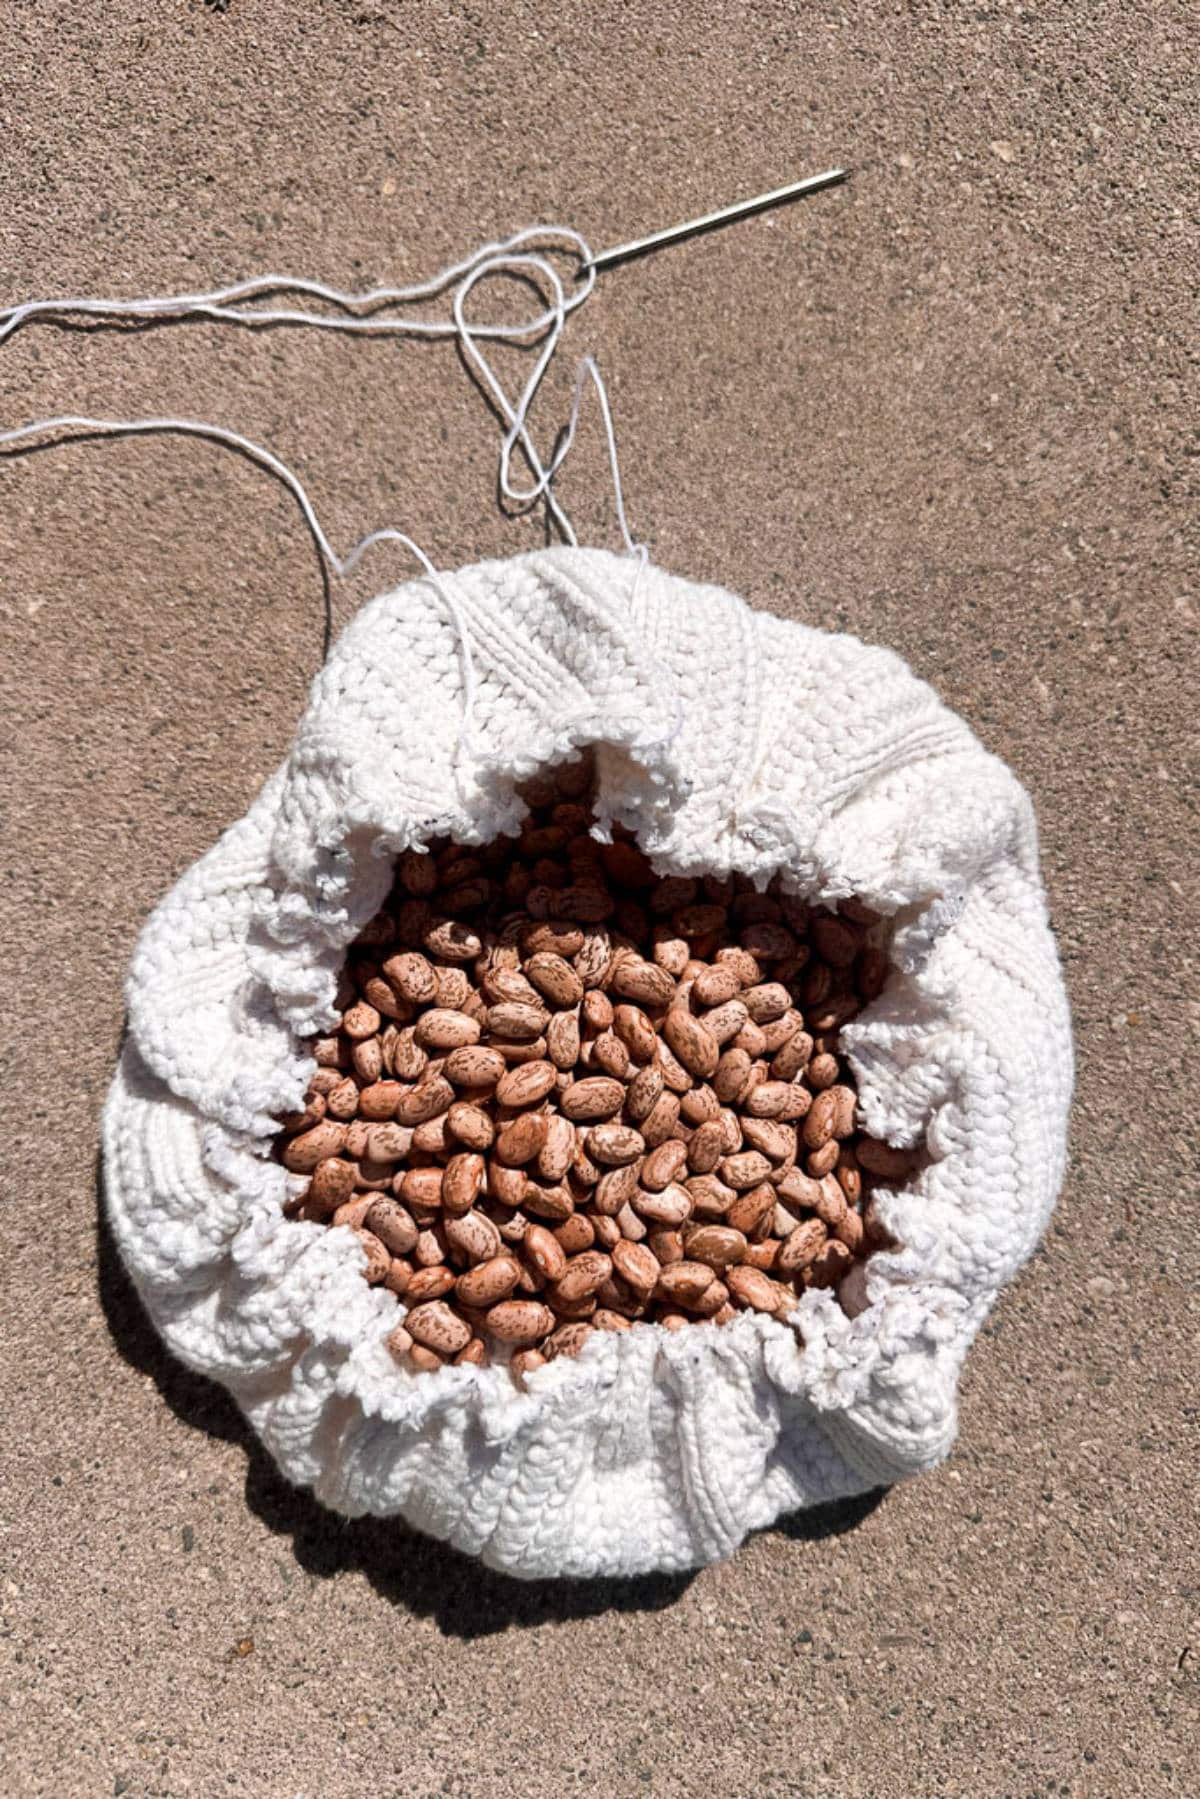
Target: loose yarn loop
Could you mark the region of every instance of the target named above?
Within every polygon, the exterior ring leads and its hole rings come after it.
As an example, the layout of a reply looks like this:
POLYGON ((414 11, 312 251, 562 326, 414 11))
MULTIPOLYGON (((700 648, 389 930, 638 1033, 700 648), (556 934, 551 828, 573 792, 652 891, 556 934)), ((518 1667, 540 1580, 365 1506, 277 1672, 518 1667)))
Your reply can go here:
MULTIPOLYGON (((501 241, 488 243, 424 281, 404 286, 382 286, 361 292, 340 289, 310 279, 272 273, 199 293, 108 299, 93 296, 35 299, 0 309, 0 344, 27 324, 41 318, 89 317, 117 322, 140 318, 165 321, 189 317, 206 317, 215 321, 251 325, 294 325, 365 335, 407 335, 431 338, 454 338, 460 331, 454 319, 407 317, 404 310, 467 282, 474 283, 485 270, 498 268, 516 253, 524 256, 530 246, 542 246, 543 256, 526 258, 549 268, 545 256, 555 250, 574 253, 579 286, 570 296, 561 296, 563 313, 572 312, 590 297, 596 278, 587 241, 570 227, 530 226, 501 241), (346 316, 330 316, 300 308, 258 307, 242 303, 280 292, 298 293, 330 305, 346 316)), ((524 323, 485 322, 471 328, 477 338, 518 342, 535 340, 553 327, 559 314, 554 307, 524 323)))
MULTIPOLYGON (((569 315, 589 298, 596 280, 587 240, 568 227, 534 226, 481 248, 426 280, 406 286, 382 286, 358 293, 304 278, 272 274, 197 293, 110 299, 87 296, 26 301, 0 310, 0 345, 32 321, 85 317, 116 323, 139 319, 162 322, 199 317, 247 326, 292 325, 356 334, 456 339, 481 385, 508 424, 499 457, 499 486, 506 500, 525 511, 541 500, 564 541, 576 546, 578 536, 551 486, 573 445, 586 381, 592 380, 601 411, 620 530, 628 552, 639 559, 634 591, 647 552, 633 540, 627 522, 614 427, 604 381, 593 356, 584 356, 578 366, 568 423, 548 467, 543 464, 529 430, 528 416, 543 377, 557 349, 569 315), (466 299, 481 281, 507 275, 550 290, 550 304, 526 323, 466 320, 466 299), (541 346, 532 371, 514 405, 479 345, 493 340, 541 346), (335 316, 309 310, 246 304, 286 290, 339 309, 335 316), (409 317, 405 309, 451 291, 451 318, 409 317), (547 255, 554 250, 575 254, 577 288, 569 295, 547 255), (536 478, 530 487, 515 486, 511 473, 512 456, 518 444, 536 478)), ((268 449, 227 428, 209 422, 168 416, 123 420, 63 414, 0 432, 0 446, 21 444, 54 431, 81 431, 115 437, 166 432, 208 439, 245 455, 279 479, 295 498, 326 567, 335 578, 346 578, 369 549, 383 542, 400 542, 423 568, 458 631, 463 677, 462 749, 470 752, 476 681, 470 638, 451 588, 413 538, 392 526, 371 530, 342 557, 336 553, 298 476, 268 449)))
POLYGON ((420 580, 374 600, 349 622, 318 679, 288 757, 247 813, 161 903, 139 940, 128 984, 129 1036, 105 1111, 105 1180, 115 1238, 152 1316, 176 1355, 229 1387, 287 1476, 345 1514, 393 1514, 518 1576, 625 1574, 708 1563, 786 1511, 893 1481, 937 1464, 954 1442, 958 1368, 998 1292, 1037 1243, 1061 1180, 1072 1063, 1066 1003, 1037 873, 1033 811, 1012 774, 889 652, 752 611, 730 594, 642 565, 631 595, 627 558, 568 546, 459 570, 451 580, 475 649, 480 752, 453 781, 462 673, 451 623, 420 580), (382 1342, 404 1305, 361 1279, 363 1254, 351 1232, 285 1220, 289 1176, 268 1154, 277 1116, 297 1105, 313 1066, 303 1041, 333 1023, 336 976, 348 943, 384 900, 395 854, 443 833, 472 844, 520 829, 522 779, 595 744, 598 818, 628 825, 661 873, 774 876, 814 905, 858 895, 887 918, 894 972, 889 988, 844 1031, 866 1126, 877 1137, 925 1148, 920 1173, 876 1202, 896 1246, 867 1263, 861 1314, 850 1319, 829 1292, 809 1292, 789 1322, 747 1315, 726 1326, 595 1335, 577 1359, 553 1361, 516 1389, 503 1365, 415 1375, 394 1365, 382 1342))

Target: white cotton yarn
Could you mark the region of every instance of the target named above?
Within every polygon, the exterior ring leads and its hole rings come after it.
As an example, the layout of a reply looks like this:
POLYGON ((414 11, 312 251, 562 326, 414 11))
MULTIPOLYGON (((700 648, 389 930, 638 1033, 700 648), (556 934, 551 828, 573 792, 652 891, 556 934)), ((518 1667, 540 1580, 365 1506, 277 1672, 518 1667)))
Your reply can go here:
POLYGON ((1067 1006, 1038 873, 1033 809, 1016 779, 893 653, 756 612, 727 592, 596 550, 564 547, 441 574, 455 616, 427 578, 373 600, 348 625, 316 680, 289 756, 248 811, 158 906, 139 940, 128 982, 129 1033, 104 1116, 106 1191, 115 1240, 153 1320, 176 1355, 229 1389, 287 1477, 342 1513, 394 1515, 517 1576, 594 1576, 689 1568, 728 1555, 747 1533, 790 1510, 894 1481, 939 1463, 956 1435, 956 1381, 965 1353, 1000 1289, 1037 1244, 1062 1178, 1073 1062, 1067 1006), (554 1361, 517 1389, 503 1366, 407 1373, 382 1345, 404 1304, 362 1280, 363 1253, 349 1231, 284 1220, 288 1175, 268 1156, 277 1115, 297 1104, 311 1069, 301 1039, 331 1024, 335 977, 347 945, 386 896, 394 854, 442 832, 475 843, 515 829, 523 811, 514 783, 589 744, 597 745, 600 817, 629 825, 661 872, 741 871, 821 902, 857 895, 889 917, 896 970, 886 992, 844 1031, 869 1131, 928 1151, 921 1173, 881 1202, 898 1250, 873 1256, 864 1278, 865 1310, 851 1320, 829 1292, 807 1292, 789 1324, 748 1314, 726 1326, 594 1335, 578 1358, 554 1361), (464 743, 464 647, 474 688, 464 743))

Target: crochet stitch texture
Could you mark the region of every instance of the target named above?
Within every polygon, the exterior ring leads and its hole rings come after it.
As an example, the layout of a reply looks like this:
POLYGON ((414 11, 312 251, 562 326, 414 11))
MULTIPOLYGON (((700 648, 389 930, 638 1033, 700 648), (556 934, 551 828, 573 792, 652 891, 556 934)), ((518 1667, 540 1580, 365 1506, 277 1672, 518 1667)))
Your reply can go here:
POLYGON ((1039 877, 1033 808, 1015 778, 893 653, 753 611, 730 593, 593 549, 552 549, 444 575, 467 626, 478 686, 464 740, 462 648, 440 597, 424 578, 373 600, 349 623, 315 682, 290 753, 246 814, 186 873, 146 923, 128 975, 129 1034, 104 1111, 107 1204, 119 1250, 157 1327, 177 1357, 229 1389, 286 1476, 343 1514, 394 1514, 518 1577, 627 1575, 707 1564, 786 1511, 868 1489, 935 1466, 954 1442, 959 1367, 999 1291, 1037 1244, 1062 1180, 1072 1073, 1069 1013, 1039 877), (660 872, 773 875, 814 903, 857 895, 891 919, 893 973, 884 994, 842 1032, 872 1135, 926 1148, 926 1166, 880 1207, 899 1249, 874 1254, 863 1276, 868 1308, 850 1320, 829 1291, 808 1291, 788 1324, 748 1312, 727 1325, 595 1334, 578 1358, 553 1361, 518 1389, 501 1365, 414 1375, 396 1365, 382 1343, 404 1303, 360 1278, 364 1254, 349 1231, 283 1219, 288 1176, 269 1156, 278 1116, 298 1105, 312 1067, 300 1039, 332 1025, 335 981, 347 945, 386 898, 395 854, 439 834, 480 843, 519 826, 518 781, 590 743, 597 747, 598 816, 630 826, 660 872))

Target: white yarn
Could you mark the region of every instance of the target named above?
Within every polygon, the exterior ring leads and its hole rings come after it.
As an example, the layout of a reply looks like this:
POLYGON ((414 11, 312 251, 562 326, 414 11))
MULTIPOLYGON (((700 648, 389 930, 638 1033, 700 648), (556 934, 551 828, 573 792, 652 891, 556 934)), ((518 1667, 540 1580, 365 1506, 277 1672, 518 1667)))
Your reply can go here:
POLYGON ((451 582, 475 656, 474 748, 457 755, 464 677, 455 628, 424 580, 375 599, 350 622, 318 677, 289 755, 248 811, 160 904, 139 940, 128 982, 129 1034, 103 1119, 108 1203, 119 1248, 157 1326, 180 1359, 227 1385, 287 1476, 345 1514, 393 1514, 518 1576, 621 1574, 707 1563, 785 1511, 895 1480, 938 1463, 956 1435, 956 1376, 997 1293, 1032 1250, 1051 1211, 1064 1163, 1072 1052, 1065 996, 1039 881, 1032 808, 1012 774, 889 652, 753 612, 730 594, 643 566, 631 595, 627 559, 570 546, 457 571, 451 582), (885 994, 844 1030, 868 1130, 927 1150, 928 1166, 880 1204, 899 1249, 872 1257, 862 1282, 867 1309, 850 1320, 827 1291, 805 1294, 792 1325, 748 1314, 727 1326, 595 1335, 578 1358, 554 1361, 517 1390, 503 1366, 410 1375, 382 1347, 404 1304, 361 1280, 362 1252, 351 1233, 283 1219, 290 1178, 268 1155, 276 1116, 297 1104, 312 1068, 301 1039, 332 1024, 335 981, 347 945, 386 896, 394 854, 444 832, 474 843, 520 827, 519 780, 596 743, 600 819, 627 823, 661 872, 742 871, 821 903, 857 894, 889 918, 896 975, 885 994))
MULTIPOLYGON (((199 293, 107 299, 92 296, 34 299, 0 309, 0 343, 32 320, 83 316, 117 321, 138 318, 166 321, 188 317, 206 317, 215 321, 253 325, 295 325, 359 334, 452 338, 461 330, 454 318, 405 318, 403 310, 475 279, 488 264, 494 267, 538 244, 548 254, 556 248, 574 255, 579 289, 561 302, 563 312, 568 314, 590 297, 596 278, 587 241, 571 228, 539 225, 524 229, 506 239, 487 244, 424 281, 404 286, 380 286, 361 293, 286 274, 268 274, 199 293), (351 314, 349 318, 324 315, 304 309, 256 307, 239 303, 282 291, 300 293, 351 314)), ((475 338, 534 342, 554 325, 558 308, 551 308, 523 324, 492 321, 472 328, 475 338)))
MULTIPOLYGON (((590 296, 596 277, 586 239, 568 227, 534 226, 482 248, 423 282, 356 293, 288 275, 263 275, 203 293, 109 299, 86 296, 56 300, 33 300, 0 309, 0 344, 32 320, 84 316, 115 321, 144 318, 163 322, 197 316, 246 325, 287 324, 345 332, 457 338, 465 356, 509 426, 500 451, 499 482, 504 498, 525 509, 542 499, 565 541, 573 546, 579 540, 551 485, 574 443, 585 380, 591 378, 601 411, 619 526, 629 553, 639 559, 634 592, 647 551, 632 540, 626 515, 615 434, 606 388, 594 357, 585 355, 578 364, 570 414, 558 449, 545 469, 529 432, 528 415, 570 313, 590 296), (525 324, 466 321, 465 302, 477 284, 499 275, 549 287, 552 304, 525 324), (531 374, 514 405, 478 345, 486 339, 543 343, 531 374), (231 305, 280 290, 300 292, 355 314, 348 319, 303 310, 231 305), (407 318, 401 309, 451 289, 452 319, 407 318), (546 252, 567 245, 575 252, 578 289, 569 298, 546 252), (533 487, 517 488, 511 480, 511 456, 519 442, 536 477, 533 487)), ((335 552, 298 477, 273 453, 236 432, 209 422, 167 416, 124 420, 60 414, 0 432, 0 447, 25 443, 54 431, 71 430, 111 436, 169 433, 201 437, 238 451, 276 475, 295 497, 326 566, 336 578, 346 578, 369 548, 389 540, 403 544, 426 571, 458 632, 464 684, 462 749, 473 749, 471 730, 476 684, 470 640, 452 593, 424 551, 407 534, 388 526, 365 534, 343 558, 335 552)))
POLYGON ((628 529, 608 397, 592 358, 579 364, 568 428, 547 462, 528 432, 528 413, 567 316, 591 292, 590 250, 576 233, 536 228, 484 248, 425 283, 358 294, 273 275, 202 293, 127 300, 36 300, 0 311, 0 343, 37 317, 205 318, 455 338, 506 423, 499 484, 517 506, 544 501, 567 546, 441 575, 410 537, 385 527, 336 555, 297 476, 268 451, 224 427, 186 419, 50 418, 0 434, 11 445, 50 430, 194 434, 241 451, 286 483, 331 571, 346 575, 372 544, 398 540, 419 560, 426 577, 374 600, 350 623, 318 677, 289 755, 245 816, 178 882, 143 930, 128 979, 129 1034, 104 1114, 106 1190, 116 1240, 150 1313, 174 1352, 230 1389, 288 1477, 346 1514, 395 1514, 515 1575, 622 1574, 711 1562, 785 1511, 901 1478, 937 1464, 955 1438, 957 1371, 997 1293, 1037 1243, 1061 1181, 1072 1073, 1067 1005, 1039 882, 1033 812, 1016 780, 891 653, 752 612, 731 595, 654 569, 628 529), (291 1178, 268 1155, 277 1117, 298 1104, 312 1069, 302 1040, 333 1025, 335 981, 348 944, 386 896, 395 854, 442 834, 477 843, 520 828, 519 781, 593 743, 597 747, 599 829, 627 824, 662 873, 741 872, 823 903, 858 895, 888 918, 895 975, 886 993, 843 1031, 871 1133, 927 1151, 922 1173, 879 1203, 897 1247, 855 1275, 865 1309, 850 1320, 828 1292, 808 1292, 789 1324, 753 1315, 673 1333, 651 1324, 590 1340, 577 1359, 552 1362, 517 1390, 502 1365, 416 1376, 394 1365, 382 1341, 405 1307, 362 1281, 363 1254, 351 1232, 284 1220, 291 1178), (598 393, 627 560, 582 548, 551 486, 573 442, 586 379, 598 393), (551 301, 529 324, 467 323, 465 300, 488 273, 542 281, 551 301), (500 339, 543 345, 520 396, 507 396, 479 345, 500 339), (343 317, 251 304, 282 288, 336 307, 343 317), (403 309, 451 289, 451 318, 406 317, 403 309), (578 254, 572 294, 536 245, 578 254), (534 478, 521 488, 510 473, 518 444, 534 478))
MULTIPOLYGON (((162 322, 197 316, 241 325, 285 324, 355 334, 456 338, 464 355, 509 426, 500 454, 500 486, 505 498, 524 508, 544 497, 549 515, 568 544, 578 542, 570 521, 551 485, 573 442, 585 375, 590 374, 598 392, 613 474, 620 524, 628 549, 634 551, 625 516, 612 422, 603 382, 593 357, 581 361, 565 440, 545 470, 528 431, 528 413, 570 313, 590 297, 596 277, 586 239, 568 227, 534 226, 481 248, 427 280, 403 287, 380 287, 359 293, 288 275, 265 275, 201 293, 105 299, 93 296, 31 300, 0 309, 0 344, 33 320, 83 316, 116 322, 139 318, 162 322), (525 323, 467 322, 465 301, 481 280, 510 276, 536 288, 540 281, 551 293, 551 305, 525 323), (511 403, 479 344, 499 340, 541 346, 532 372, 516 404, 511 403), (304 309, 233 305, 281 290, 300 292, 352 315, 332 316, 304 309), (408 317, 403 309, 450 289, 451 318, 408 317), (569 296, 547 255, 566 246, 575 254, 577 290, 569 296), (531 489, 514 487, 510 474, 512 451, 519 442, 537 479, 531 489)), ((20 442, 54 427, 82 425, 114 435, 173 429, 227 443, 251 455, 283 479, 298 498, 322 555, 335 574, 344 574, 368 545, 391 537, 414 547, 410 539, 390 529, 367 534, 343 565, 335 555, 297 478, 267 451, 220 427, 176 419, 121 420, 43 419, 0 434, 0 444, 20 442)), ((418 559, 432 573, 428 560, 417 550, 418 559)))

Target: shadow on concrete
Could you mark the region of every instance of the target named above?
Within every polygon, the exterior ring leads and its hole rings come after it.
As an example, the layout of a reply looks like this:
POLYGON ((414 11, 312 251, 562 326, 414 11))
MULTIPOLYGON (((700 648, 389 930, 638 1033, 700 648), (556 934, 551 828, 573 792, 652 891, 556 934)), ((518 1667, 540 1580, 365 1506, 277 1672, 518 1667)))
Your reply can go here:
MULTIPOLYGON (((115 1346, 129 1366, 152 1379, 163 1399, 184 1424, 242 1448, 246 1455, 245 1498, 251 1510, 274 1534, 289 1538, 296 1561, 307 1572, 322 1579, 348 1571, 361 1572, 385 1599, 418 1615, 432 1617, 446 1636, 472 1640, 505 1630, 593 1616, 606 1612, 659 1611, 673 1604, 687 1590, 697 1571, 616 1579, 520 1581, 496 1572, 446 1545, 415 1532, 396 1519, 343 1519, 285 1480, 225 1390, 175 1361, 159 1338, 122 1263, 107 1220, 102 1161, 97 1159, 97 1277, 100 1302, 115 1346)), ((856 1528, 885 1497, 883 1490, 791 1515, 772 1528, 795 1540, 815 1542, 856 1528)))

